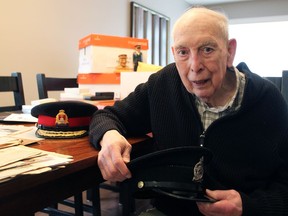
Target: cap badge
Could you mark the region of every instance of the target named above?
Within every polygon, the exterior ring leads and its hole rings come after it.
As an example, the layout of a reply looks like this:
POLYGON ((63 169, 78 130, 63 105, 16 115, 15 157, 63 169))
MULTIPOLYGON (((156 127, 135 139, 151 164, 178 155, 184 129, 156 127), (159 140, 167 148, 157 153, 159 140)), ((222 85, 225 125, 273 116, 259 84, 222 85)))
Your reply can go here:
POLYGON ((203 166, 204 157, 202 156, 199 161, 200 162, 196 163, 196 166, 195 164, 193 171, 194 169, 194 174, 193 181, 198 182, 202 181, 204 171, 203 166))
POLYGON ((65 110, 62 109, 58 111, 60 112, 56 115, 55 125, 58 126, 63 127, 68 126, 69 123, 67 113, 66 115, 65 110))

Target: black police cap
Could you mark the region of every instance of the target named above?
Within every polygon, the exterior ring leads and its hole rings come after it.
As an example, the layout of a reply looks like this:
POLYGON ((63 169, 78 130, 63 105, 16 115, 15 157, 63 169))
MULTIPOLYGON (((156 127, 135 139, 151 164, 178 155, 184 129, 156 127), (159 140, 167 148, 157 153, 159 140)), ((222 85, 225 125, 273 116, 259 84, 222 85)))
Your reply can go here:
POLYGON ((212 154, 210 150, 203 147, 188 146, 182 147, 172 148, 155 152, 142 156, 130 161, 127 165, 132 174, 132 178, 125 180, 123 183, 126 187, 130 189, 131 194, 136 198, 151 198, 163 195, 181 199, 206 202, 212 202, 214 201, 205 195, 205 191, 203 184, 204 168, 212 158, 212 154))
POLYGON ((97 107, 91 104, 85 102, 77 101, 59 101, 55 102, 51 102, 38 105, 32 108, 31 115, 38 118, 36 136, 43 138, 77 138, 85 136, 88 134, 89 125, 93 114, 97 109, 97 107))

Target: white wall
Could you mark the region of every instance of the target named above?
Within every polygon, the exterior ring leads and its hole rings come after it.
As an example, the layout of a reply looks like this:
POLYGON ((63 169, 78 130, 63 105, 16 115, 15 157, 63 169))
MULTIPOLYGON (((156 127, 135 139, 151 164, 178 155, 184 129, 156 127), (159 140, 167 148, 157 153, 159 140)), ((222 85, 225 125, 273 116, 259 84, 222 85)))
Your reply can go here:
MULTIPOLYGON (((76 77, 78 65, 78 43, 79 39, 91 33, 105 34, 119 36, 130 36, 130 0, 62 0, 58 1, 54 0, 49 1, 37 0, 0 0, 0 75, 10 75, 11 72, 16 71, 22 72, 26 103, 29 104, 31 100, 38 99, 38 95, 36 83, 36 73, 44 73, 48 76, 63 77, 76 77)), ((175 19, 181 15, 189 5, 183 0, 137 0, 136 2, 161 13, 171 18, 171 26, 175 21, 175 19)), ((0 106, 5 99, 0 98, 0 106)))
MULTIPOLYGON (((75 77, 77 74, 78 62, 78 43, 79 39, 91 33, 95 33, 122 36, 129 36, 130 32, 130 0, 62 0, 58 1, 54 0, 49 1, 39 0, 0 0, 0 75, 9 75, 13 71, 18 71, 22 72, 23 76, 26 103, 39 98, 38 97, 35 74, 40 72, 45 73, 49 76, 62 77, 75 77)), ((288 1, 281 0, 259 1, 245 2, 230 4, 211 6, 223 9, 231 19, 232 22, 248 22, 253 19, 264 18, 269 20, 274 19, 279 19, 288 15, 288 1)), ((184 0, 136 0, 134 1, 170 17, 172 26, 175 21, 189 6, 184 0)), ((0 105, 4 102, 0 93, 0 105)), ((170 61, 174 60, 170 54, 170 61)))

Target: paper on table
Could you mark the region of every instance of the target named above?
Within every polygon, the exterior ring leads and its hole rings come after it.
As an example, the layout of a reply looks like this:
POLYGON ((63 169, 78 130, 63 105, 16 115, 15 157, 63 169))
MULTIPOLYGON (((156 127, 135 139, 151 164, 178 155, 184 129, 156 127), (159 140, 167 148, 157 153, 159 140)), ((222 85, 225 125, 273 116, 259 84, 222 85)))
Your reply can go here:
POLYGON ((13 113, 11 114, 2 120, 4 121, 8 121, 23 122, 28 122, 35 123, 39 120, 38 119, 34 117, 30 114, 24 113, 13 113))
POLYGON ((0 149, 0 167, 25 159, 38 156, 41 154, 43 154, 42 152, 38 150, 33 148, 29 148, 24 146, 20 146, 20 145, 18 146, 14 146, 2 149, 0 149))
POLYGON ((69 159, 61 158, 49 155, 45 155, 47 156, 40 157, 33 159, 25 161, 22 163, 17 163, 18 166, 15 166, 12 168, 1 170, 0 175, 0 179, 4 179, 8 177, 14 177, 18 175, 27 173, 28 172, 33 171, 44 168, 49 168, 45 170, 52 170, 52 168, 69 163, 72 159, 69 159))
MULTIPOLYGON (((21 142, 20 145, 26 145, 37 142, 37 141, 42 140, 43 140, 43 138, 39 138, 35 136, 35 131, 38 129, 34 126, 30 126, 16 125, 0 125, 0 137, 2 137, 4 139, 19 140, 20 138, 21 142)), ((2 145, 0 141, 0 148, 5 146, 4 140, 3 139, 2 145)))
POLYGON ((19 134, 32 130, 35 127, 29 127, 21 125, 0 125, 0 136, 16 135, 19 134))
POLYGON ((50 152, 19 145, 19 146, 10 147, 5 149, 0 150, 0 182, 6 181, 19 175, 28 174, 35 174, 40 173, 51 170, 60 166, 64 166, 73 160, 73 156, 65 155, 53 152, 50 152))
MULTIPOLYGON (((0 172, 0 182, 3 182, 11 179, 26 172, 34 171, 41 168, 37 167, 36 167, 32 164, 30 165, 17 167, 10 169, 5 170, 0 172)), ((53 169, 49 167, 40 167, 42 168, 40 169, 45 168, 45 171, 49 171, 53 169)))
POLYGON ((18 145, 22 143, 22 140, 18 138, 8 137, 0 137, 0 149, 12 146, 18 145))
POLYGON ((4 166, 0 167, 0 174, 2 175, 1 171, 10 169, 22 167, 31 165, 34 167, 40 167, 40 168, 44 167, 48 167, 52 168, 56 166, 61 166, 66 164, 73 160, 71 156, 55 154, 48 152, 47 151, 47 155, 40 155, 37 157, 29 159, 26 159, 19 161, 14 162, 4 166))
POLYGON ((34 143, 38 141, 43 140, 43 138, 40 138, 36 137, 35 133, 37 129, 37 127, 33 126, 34 127, 30 127, 30 130, 24 131, 21 133, 13 134, 8 137, 10 137, 17 138, 22 140, 21 145, 26 145, 34 143))

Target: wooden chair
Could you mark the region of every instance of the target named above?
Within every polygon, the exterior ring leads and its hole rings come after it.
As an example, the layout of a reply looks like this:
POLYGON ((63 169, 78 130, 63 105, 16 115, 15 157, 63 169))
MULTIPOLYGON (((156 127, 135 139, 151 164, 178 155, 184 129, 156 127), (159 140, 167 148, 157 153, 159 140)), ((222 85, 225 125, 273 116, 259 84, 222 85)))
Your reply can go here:
POLYGON ((14 96, 15 105, 13 106, 6 106, 0 107, 0 112, 11 111, 15 111, 22 110, 22 105, 26 104, 25 103, 25 100, 23 87, 22 76, 20 72, 14 72, 10 74, 12 75, 10 76, 1 76, 0 79, 0 92, 13 92, 14 96))
MULTIPOLYGON (((119 193, 120 196, 119 201, 122 205, 123 211, 122 209, 123 215, 127 215, 131 213, 134 209, 134 199, 127 198, 127 197, 122 195, 126 193, 124 188, 119 184, 111 184, 104 182, 99 185, 100 186, 95 188, 91 188, 87 190, 87 200, 92 201, 92 206, 88 206, 82 203, 82 193, 74 195, 74 203, 69 200, 65 200, 59 203, 75 208, 76 215, 82 215, 83 211, 89 212, 97 216, 101 214, 100 199, 99 189, 104 189, 119 193)), ((37 81, 38 90, 39 98, 40 99, 48 98, 48 91, 60 91, 67 87, 78 87, 77 80, 76 78, 58 78, 46 77, 45 74, 40 74, 40 73, 36 75, 37 81)), ((51 208, 46 208, 46 213, 57 212, 57 204, 51 208)), ((61 215, 66 215, 62 213, 58 214, 61 215)))
MULTIPOLYGON (((39 99, 43 99, 48 98, 48 92, 51 91, 60 91, 64 90, 65 87, 69 88, 78 87, 77 78, 65 78, 47 77, 42 73, 38 73, 37 75, 36 73, 36 78, 38 90, 39 99)), ((82 198, 82 193, 74 196, 74 203, 67 200, 62 201, 61 203, 68 206, 75 207, 75 214, 78 215, 83 215, 82 198)), ((47 207, 42 211, 52 215, 56 214, 59 215, 66 215, 66 213, 59 210, 58 209, 57 204, 56 204, 51 207, 47 207)))
MULTIPOLYGON (((48 98, 48 91, 61 91, 67 88, 78 88, 77 78, 65 78, 47 77, 42 73, 36 74, 36 78, 38 90, 39 99, 43 99, 48 98)), ((75 209, 75 215, 82 216, 84 211, 90 212, 94 215, 100 216, 100 207, 99 188, 93 188, 88 191, 93 194, 92 199, 92 207, 83 204, 83 200, 82 193, 74 194, 74 201, 69 200, 67 199, 60 202, 62 204, 71 207, 75 209)), ((52 206, 46 208, 42 211, 51 215, 60 215, 62 216, 71 215, 71 214, 58 210, 58 205, 56 204, 52 206)))
POLYGON ((51 91, 61 91, 65 89, 63 88, 76 88, 78 87, 77 78, 62 78, 50 77, 46 77, 45 74, 41 73, 37 73, 36 76, 38 91, 39 99, 49 98, 48 97, 48 92, 51 91))

